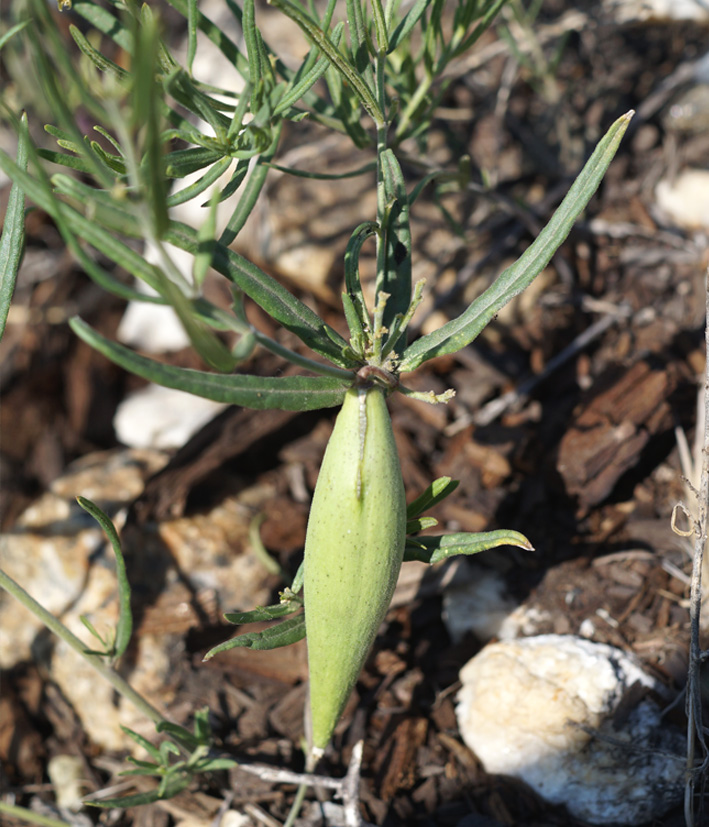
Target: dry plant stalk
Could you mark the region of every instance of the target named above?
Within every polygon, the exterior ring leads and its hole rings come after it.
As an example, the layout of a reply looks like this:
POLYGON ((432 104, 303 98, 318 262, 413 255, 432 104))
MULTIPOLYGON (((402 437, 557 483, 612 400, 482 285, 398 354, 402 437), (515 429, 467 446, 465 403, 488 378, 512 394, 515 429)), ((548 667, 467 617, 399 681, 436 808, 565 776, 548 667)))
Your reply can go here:
MULTIPOLYGON (((702 596, 702 573, 704 553, 707 539, 707 520, 709 505, 709 413, 709 357, 705 361, 704 390, 704 420, 700 488, 693 491, 697 499, 697 510, 693 522, 694 544, 692 574, 690 592, 690 636, 686 707, 688 722, 687 753, 687 782, 685 792, 685 821, 688 827, 695 826, 695 792, 709 767, 709 755, 702 721, 701 664, 709 655, 700 645, 700 627, 702 596), (696 754, 699 748, 702 754, 701 762, 697 764, 696 754)), ((705 347, 709 356, 709 267, 705 276, 705 347)))

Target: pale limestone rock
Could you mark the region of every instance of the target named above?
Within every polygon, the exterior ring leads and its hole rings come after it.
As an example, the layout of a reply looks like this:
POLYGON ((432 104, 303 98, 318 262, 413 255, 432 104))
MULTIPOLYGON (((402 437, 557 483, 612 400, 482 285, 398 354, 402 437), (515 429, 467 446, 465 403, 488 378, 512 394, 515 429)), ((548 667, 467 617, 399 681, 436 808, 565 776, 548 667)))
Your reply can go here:
POLYGON ((497 571, 470 564, 463 572, 443 593, 443 619, 450 637, 454 643, 461 641, 468 632, 472 632, 478 640, 485 642, 498 635, 501 627, 517 605, 507 591, 507 586, 501 574, 497 571))
POLYGON ((604 0, 604 5, 620 23, 639 22, 637 21, 650 22, 681 20, 691 20, 705 24, 709 23, 709 10, 703 0, 604 0))
POLYGON ((657 206, 674 225, 688 230, 709 229, 709 170, 687 168, 672 179, 663 179, 657 185, 655 193, 657 206))
MULTIPOLYGON (((89 556, 101 544, 100 531, 89 528, 75 536, 65 537, 58 536, 44 537, 40 533, 22 532, 5 534, 0 540, 0 568, 17 582, 52 614, 60 616, 79 596, 86 582, 89 556)), ((0 591, 0 668, 9 669, 18 662, 30 658, 31 646, 43 624, 21 606, 6 591, 0 591)))
POLYGON ((478 756, 488 772, 519 777, 553 804, 564 804, 574 817, 596 824, 636 824, 658 816, 678 802, 682 797, 684 736, 661 721, 659 707, 650 699, 640 702, 619 729, 614 729, 612 717, 633 684, 658 690, 657 682, 620 650, 571 636, 548 635, 489 644, 462 669, 457 713, 462 739, 478 756), (597 732, 601 737, 592 738, 588 730, 597 732))
POLYGON ((87 786, 84 776, 84 762, 79 756, 64 754, 59 754, 50 758, 47 764, 47 772, 55 794, 57 808, 77 811, 82 808, 82 798, 87 786))
MULTIPOLYGON (((74 498, 79 494, 94 501, 114 518, 123 506, 140 493, 145 477, 162 466, 168 460, 165 455, 143 451, 94 453, 73 464, 64 476, 53 483, 50 491, 43 495, 20 516, 14 529, 0 537, 0 567, 53 615, 60 616, 82 596, 83 600, 89 587, 89 559, 105 542, 101 531, 93 519, 77 505, 74 498)), ((31 657, 31 644, 44 625, 29 612, 21 608, 9 594, 0 590, 0 668, 10 668, 18 662, 31 657)), ((103 593, 97 600, 105 599, 103 593)))
POLYGON ((192 435, 224 409, 226 405, 181 391, 151 384, 127 396, 117 408, 113 423, 118 440, 129 447, 167 450, 182 447, 192 435))
MULTIPOLYGON (((73 500, 79 493, 95 501, 119 526, 124 507, 142 491, 146 476, 160 469, 168 457, 157 451, 123 450, 92 455, 71 466, 66 475, 52 484, 52 489, 23 513, 14 531, 1 539, 0 565, 91 649, 100 649, 79 618, 84 614, 103 638, 115 628, 119 612, 113 553, 95 522, 73 500)), ((180 656, 183 633, 200 621, 193 603, 195 599, 217 619, 220 612, 246 610, 269 601, 273 579, 254 555, 248 552, 248 529, 255 513, 266 508, 274 493, 270 485, 256 485, 217 505, 211 512, 164 523, 156 529, 156 536, 146 537, 142 553, 154 553, 167 558, 163 590, 147 612, 140 628, 135 629, 129 683, 157 707, 165 709, 173 700, 170 654, 180 656)), ((124 725, 152 739, 155 727, 123 699, 116 699, 115 690, 64 642, 53 640, 50 675, 77 713, 91 740, 109 751, 136 747, 119 728, 124 725)), ((32 645, 43 625, 2 590, 0 594, 0 667, 7 668, 33 656, 32 645)))

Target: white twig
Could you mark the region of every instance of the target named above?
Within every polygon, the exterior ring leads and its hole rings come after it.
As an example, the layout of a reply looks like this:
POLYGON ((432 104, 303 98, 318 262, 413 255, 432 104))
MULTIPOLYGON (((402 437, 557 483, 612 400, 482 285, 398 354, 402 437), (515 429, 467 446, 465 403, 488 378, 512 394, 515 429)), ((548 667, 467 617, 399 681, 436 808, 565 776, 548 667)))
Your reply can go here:
POLYGON ((265 765, 249 764, 240 764, 239 768, 269 782, 303 785, 333 790, 336 797, 342 800, 346 827, 364 827, 359 810, 359 796, 360 778, 363 750, 363 742, 360 741, 354 746, 347 773, 343 778, 338 779, 312 773, 298 773, 265 765))
MULTIPOLYGON (((700 678, 700 669, 704 654, 700 647, 700 622, 702 591, 701 586, 703 558, 707 536, 707 512, 709 505, 709 424, 709 358, 705 359, 704 406, 705 413, 700 484, 696 518, 694 522, 695 535, 690 593, 690 635, 686 709, 688 721, 687 756, 687 782, 685 790, 685 820, 687 827, 695 827, 694 814, 695 792, 698 782, 709 766, 709 759, 702 720, 701 708, 702 704, 700 678), (698 745, 701 749, 702 757, 698 767, 696 756, 698 745)), ((705 277, 705 342, 706 352, 709 357, 709 267, 705 277)))

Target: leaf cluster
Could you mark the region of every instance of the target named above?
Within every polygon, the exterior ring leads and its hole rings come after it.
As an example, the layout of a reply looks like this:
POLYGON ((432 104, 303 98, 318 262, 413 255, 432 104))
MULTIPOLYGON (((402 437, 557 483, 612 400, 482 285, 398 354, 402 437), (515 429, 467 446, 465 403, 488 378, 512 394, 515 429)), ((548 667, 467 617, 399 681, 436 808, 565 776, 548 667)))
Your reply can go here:
POLYGON ((298 69, 289 69, 261 35, 254 0, 228 4, 243 35, 243 49, 199 10, 196 0, 169 0, 188 23, 188 57, 182 67, 164 43, 160 23, 151 6, 115 0, 106 8, 87 0, 73 2, 72 14, 88 24, 95 37, 70 24, 79 59, 72 58, 48 8, 39 0, 30 0, 31 18, 13 26, 0 47, 23 38, 57 123, 46 127, 58 149, 35 148, 25 121, 6 110, 20 137, 17 161, 0 151, 0 166, 14 182, 0 250, 0 309, 6 314, 22 250, 22 194, 48 213, 82 268, 103 288, 124 298, 172 305, 209 371, 192 371, 160 365, 107 340, 78 319, 71 323, 77 334, 113 360, 147 379, 210 398, 252 407, 300 410, 337 405, 364 367, 381 370, 375 377, 395 389, 400 375, 437 356, 452 353, 471 342, 496 313, 544 268, 599 183, 628 123, 623 118, 610 129, 551 222, 527 252, 457 319, 410 345, 405 331, 422 297, 423 284, 412 289, 409 211, 420 189, 409 192, 396 153, 398 144, 429 124, 436 102, 426 97, 450 62, 464 53, 490 25, 503 0, 459 0, 448 10, 442 0, 419 0, 402 15, 397 2, 346 0, 344 20, 336 20, 338 4, 331 0, 322 14, 296 0, 271 0, 273 5, 298 25, 311 47, 298 69), (284 124, 307 118, 349 135, 355 146, 376 148, 377 217, 354 230, 346 255, 343 307, 351 338, 347 341, 271 275, 229 248, 251 213, 277 155, 284 124), (207 37, 235 67, 230 90, 198 80, 193 73, 198 31, 207 37), (266 347, 312 375, 254 377, 237 371, 256 346, 266 347), (302 342, 307 352, 291 350, 252 326, 243 310, 246 296, 302 342), (374 307, 366 308, 357 263, 362 244, 373 236, 378 249, 374 307), (215 305, 203 295, 204 279, 211 268, 231 283, 234 302, 229 310, 215 305), (206 217, 200 227, 185 226, 171 215, 172 207, 199 198, 206 217), (82 133, 76 117, 77 108, 96 121, 92 137, 82 133), (174 248, 192 256, 191 273, 184 273, 175 261, 174 248), (116 274, 122 272, 146 283, 150 294, 137 290, 116 274), (216 232, 217 207, 230 204, 224 228, 216 232), (122 66, 111 57, 117 47, 129 56, 122 66), (135 246, 142 243, 153 254, 149 260, 135 246), (116 266, 106 270, 99 258, 105 257, 116 266), (49 174, 47 162, 61 171, 49 174))

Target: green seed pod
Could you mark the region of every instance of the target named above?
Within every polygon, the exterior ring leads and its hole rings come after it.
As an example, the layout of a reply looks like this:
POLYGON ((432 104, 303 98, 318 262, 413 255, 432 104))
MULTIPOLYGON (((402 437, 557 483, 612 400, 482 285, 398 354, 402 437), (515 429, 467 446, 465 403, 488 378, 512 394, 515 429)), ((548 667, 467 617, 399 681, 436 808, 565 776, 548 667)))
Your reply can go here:
POLYGON ((313 498, 306 536, 304 578, 313 756, 321 754, 330 739, 390 603, 402 562, 405 541, 406 507, 400 464, 383 390, 378 387, 352 389, 347 393, 326 450, 313 498))

